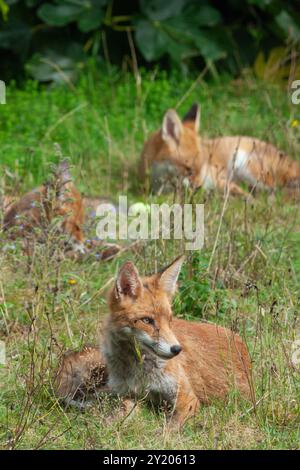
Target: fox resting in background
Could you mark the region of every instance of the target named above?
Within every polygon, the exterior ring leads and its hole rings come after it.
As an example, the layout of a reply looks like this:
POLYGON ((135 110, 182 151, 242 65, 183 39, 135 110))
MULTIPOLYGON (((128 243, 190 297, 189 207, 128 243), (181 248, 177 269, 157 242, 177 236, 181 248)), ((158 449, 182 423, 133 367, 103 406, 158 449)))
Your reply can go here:
POLYGON ((145 180, 149 172, 151 176, 151 186, 154 191, 162 191, 167 183, 166 189, 169 190, 177 176, 179 175, 194 188, 217 189, 239 195, 248 195, 238 184, 242 182, 246 183, 250 189, 273 189, 286 186, 292 187, 300 183, 300 164, 271 144, 251 137, 237 136, 225 136, 212 139, 201 138, 198 134, 200 117, 200 107, 195 103, 181 121, 176 111, 171 109, 166 112, 163 119, 162 127, 151 136, 145 144, 141 157, 141 171, 145 180))

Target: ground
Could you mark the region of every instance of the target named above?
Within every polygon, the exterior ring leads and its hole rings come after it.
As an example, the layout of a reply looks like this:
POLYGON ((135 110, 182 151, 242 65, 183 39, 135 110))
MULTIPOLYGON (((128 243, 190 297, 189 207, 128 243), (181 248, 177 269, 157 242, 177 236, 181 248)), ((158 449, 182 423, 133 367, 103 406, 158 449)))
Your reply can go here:
MULTIPOLYGON (((0 338, 6 345, 7 364, 0 366, 0 445, 4 448, 124 449, 147 448, 201 449, 272 448, 300 448, 299 369, 292 359, 296 343, 300 338, 299 308, 300 240, 299 202, 295 201, 284 191, 275 195, 257 194, 253 202, 198 192, 194 201, 205 204, 205 245, 200 251, 191 253, 180 277, 179 291, 174 301, 174 313, 182 318, 214 322, 232 328, 243 336, 251 354, 257 403, 247 403, 232 393, 226 404, 219 402, 201 408, 196 418, 188 423, 182 433, 170 436, 164 432, 165 416, 141 405, 141 410, 129 419, 112 423, 109 417, 115 405, 107 401, 82 412, 72 409, 65 410, 53 397, 51 380, 59 357, 67 349, 78 349, 87 342, 97 344, 102 322, 107 312, 105 300, 108 286, 122 262, 127 259, 134 259, 141 272, 148 273, 160 268, 181 253, 182 247, 178 241, 144 243, 103 264, 93 255, 80 261, 63 256, 51 239, 30 258, 22 253, 19 243, 7 243, 2 236, 0 284, 0 338)), ((144 139, 160 124, 164 111, 173 107, 183 114, 195 100, 201 103, 201 134, 210 136, 232 134, 250 135, 270 141, 299 159, 300 111, 283 88, 255 81, 247 71, 238 81, 227 77, 207 81, 160 73, 143 73, 140 86, 131 75, 124 75, 112 69, 100 73, 91 66, 76 85, 57 88, 42 88, 30 81, 18 90, 12 83, 7 89, 7 104, 0 107, 1 167, 2 191, 6 194, 21 193, 47 178, 50 162, 56 162, 60 153, 71 158, 75 183, 85 195, 108 197, 116 201, 119 194, 128 194, 129 202, 162 201, 169 197, 149 199, 140 193, 137 163, 144 139)))

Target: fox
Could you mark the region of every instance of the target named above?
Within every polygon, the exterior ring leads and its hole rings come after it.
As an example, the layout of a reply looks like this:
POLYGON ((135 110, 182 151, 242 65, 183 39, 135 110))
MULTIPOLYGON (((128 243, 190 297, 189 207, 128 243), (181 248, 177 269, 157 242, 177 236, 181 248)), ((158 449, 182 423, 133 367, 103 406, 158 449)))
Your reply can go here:
POLYGON ((54 389, 55 395, 67 405, 72 405, 84 408, 86 401, 89 397, 94 398, 96 392, 101 391, 105 391, 108 378, 107 369, 102 355, 99 348, 94 346, 86 345, 79 351, 68 351, 63 357, 54 377, 54 389))
POLYGON ((46 227, 56 217, 62 217, 61 228, 69 237, 69 243, 72 247, 74 251, 85 253, 83 228, 84 218, 84 207, 80 192, 77 189, 72 181, 68 162, 64 159, 57 167, 51 180, 22 196, 16 201, 8 206, 8 210, 4 213, 3 224, 4 231, 9 232, 11 238, 22 237, 27 236, 34 231, 34 227, 46 227))
POLYGON ((171 410, 168 423, 169 430, 180 430, 186 421, 195 415, 201 404, 208 404, 214 399, 225 399, 231 389, 236 388, 247 400, 252 397, 251 360, 247 347, 239 335, 226 328, 213 324, 188 321, 174 317, 172 313, 172 300, 177 288, 177 280, 185 258, 183 254, 156 274, 140 277, 138 270, 131 261, 127 261, 120 269, 114 284, 108 296, 109 314, 103 331, 102 350, 104 361, 107 367, 109 389, 127 399, 145 399, 157 405, 166 404, 171 410))
POLYGON ((257 189, 274 191, 277 187, 297 187, 300 183, 300 164, 270 143, 252 137, 242 136, 225 136, 209 139, 204 138, 199 135, 200 115, 200 107, 198 103, 194 103, 182 120, 174 109, 169 109, 164 115, 161 128, 152 134, 145 143, 140 157, 140 172, 146 182, 150 172, 151 187, 154 192, 169 191, 174 185, 174 180, 179 176, 184 184, 196 190, 201 187, 207 190, 217 190, 234 195, 247 196, 257 189), (240 185, 243 181, 249 188, 250 192, 245 191, 240 185))

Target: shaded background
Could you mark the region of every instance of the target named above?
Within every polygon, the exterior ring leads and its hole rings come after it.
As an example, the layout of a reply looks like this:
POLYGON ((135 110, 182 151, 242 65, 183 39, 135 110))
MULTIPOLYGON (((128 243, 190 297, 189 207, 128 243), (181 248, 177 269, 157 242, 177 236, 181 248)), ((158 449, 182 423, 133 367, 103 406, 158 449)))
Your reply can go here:
POLYGON ((214 77, 220 72, 238 75, 243 67, 253 67, 258 78, 267 78, 273 81, 279 81, 289 76, 291 59, 297 67, 297 51, 300 35, 300 1, 262 0, 228 0, 224 1, 194 0, 54 0, 46 2, 35 0, 0 0, 0 75, 2 80, 16 79, 19 83, 26 77, 32 77, 41 82, 59 82, 69 78, 74 80, 91 59, 100 64, 108 63, 126 70, 134 70, 136 59, 139 65, 147 68, 157 66, 168 70, 175 67, 186 74, 190 71, 196 71, 206 66, 214 77))

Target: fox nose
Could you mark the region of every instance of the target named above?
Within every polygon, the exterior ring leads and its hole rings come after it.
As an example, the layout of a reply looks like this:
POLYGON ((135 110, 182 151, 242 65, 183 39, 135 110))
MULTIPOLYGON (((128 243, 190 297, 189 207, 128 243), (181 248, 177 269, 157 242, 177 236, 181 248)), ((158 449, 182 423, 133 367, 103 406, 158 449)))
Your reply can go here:
POLYGON ((174 345, 173 346, 172 345, 170 349, 171 353, 175 356, 178 355, 181 351, 182 349, 180 345, 174 345))

